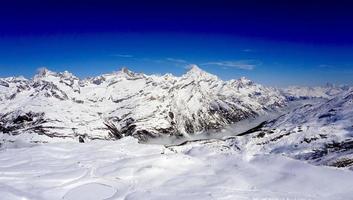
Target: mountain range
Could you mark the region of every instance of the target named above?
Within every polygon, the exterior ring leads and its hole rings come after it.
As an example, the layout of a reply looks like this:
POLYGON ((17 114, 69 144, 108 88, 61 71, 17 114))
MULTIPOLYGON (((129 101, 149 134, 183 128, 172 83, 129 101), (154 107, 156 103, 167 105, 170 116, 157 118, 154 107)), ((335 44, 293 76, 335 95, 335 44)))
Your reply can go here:
POLYGON ((313 163, 341 167, 349 167, 353 165, 353 101, 353 87, 328 85, 321 87, 290 87, 282 89, 263 86, 243 77, 239 79, 224 81, 215 76, 204 71, 193 64, 187 73, 179 77, 170 74, 160 75, 149 75, 133 72, 124 67, 119 71, 94 77, 81 79, 68 72, 54 72, 43 68, 31 79, 20 77, 0 78, 0 121, 1 143, 12 142, 19 139, 32 143, 41 143, 63 141, 87 142, 91 140, 115 140, 128 136, 136 137, 140 142, 146 142, 153 138, 165 137, 188 138, 210 132, 217 134, 230 125, 237 126, 238 122, 254 120, 272 113, 277 113, 276 117, 265 120, 243 133, 235 133, 229 137, 233 144, 250 156, 260 153, 283 154, 297 159, 306 160, 313 163))
POLYGON ((27 135, 28 139, 33 141, 42 140, 43 136, 54 138, 60 138, 88 140, 95 139, 118 139, 125 136, 133 136, 142 141, 163 135, 179 137, 198 134, 208 130, 216 130, 235 122, 250 118, 254 118, 272 110, 285 106, 285 98, 279 90, 259 85, 245 78, 241 78, 237 80, 222 81, 218 77, 208 73, 193 65, 187 73, 179 77, 168 74, 162 76, 134 73, 123 67, 120 71, 91 78, 81 79, 66 71, 61 73, 53 72, 43 68, 31 80, 20 77, 0 78, 0 131, 6 136, 27 135))

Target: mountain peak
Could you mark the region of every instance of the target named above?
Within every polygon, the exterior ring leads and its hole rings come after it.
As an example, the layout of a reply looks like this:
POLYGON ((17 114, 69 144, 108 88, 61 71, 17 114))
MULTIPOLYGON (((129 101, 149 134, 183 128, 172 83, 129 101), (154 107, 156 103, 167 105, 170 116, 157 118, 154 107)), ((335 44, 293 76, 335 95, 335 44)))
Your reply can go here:
POLYGON ((233 79, 229 81, 233 87, 241 88, 245 86, 249 86, 254 85, 254 82, 253 81, 248 79, 245 77, 241 77, 238 79, 233 79))
POLYGON ((120 72, 123 73, 125 73, 128 74, 133 72, 131 71, 126 67, 125 66, 121 68, 120 72))
POLYGON ((240 78, 239 81, 245 84, 248 84, 253 82, 249 79, 243 76, 243 77, 240 78))
POLYGON ((133 77, 135 74, 135 73, 128 69, 129 68, 125 66, 123 67, 122 67, 118 73, 129 77, 133 77))
POLYGON ((55 75, 58 73, 51 71, 45 67, 41 67, 43 68, 40 68, 36 71, 38 71, 36 75, 35 74, 35 78, 40 78, 47 77, 51 75, 55 75))
POLYGON ((197 73, 204 72, 203 70, 199 68, 196 64, 191 64, 187 67, 189 68, 189 72, 197 73))
POLYGON ((130 79, 131 78, 143 78, 144 76, 144 74, 138 73, 136 73, 130 70, 126 67, 122 67, 120 71, 118 73, 124 76, 125 77, 130 79))
POLYGON ((77 79, 77 77, 73 74, 68 71, 64 70, 66 71, 59 73, 59 75, 61 78, 68 79, 77 79))
POLYGON ((189 71, 186 74, 186 76, 191 77, 198 79, 205 79, 203 78, 211 79, 209 78, 213 79, 217 79, 217 76, 216 76, 205 71, 200 68, 196 65, 195 64, 191 64, 187 67, 189 67, 189 71))

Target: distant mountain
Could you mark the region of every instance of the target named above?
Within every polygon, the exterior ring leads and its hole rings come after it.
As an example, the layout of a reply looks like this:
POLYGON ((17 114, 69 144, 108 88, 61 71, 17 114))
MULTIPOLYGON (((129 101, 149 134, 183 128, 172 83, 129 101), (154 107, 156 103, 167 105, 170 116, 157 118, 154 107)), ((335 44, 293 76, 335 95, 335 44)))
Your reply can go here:
POLYGON ((161 76, 136 73, 124 68, 117 72, 106 74, 91 78, 81 79, 68 72, 56 73, 43 68, 32 80, 19 77, 0 78, 0 133, 3 140, 13 140, 17 136, 33 142, 49 141, 64 138, 71 140, 82 141, 93 139, 116 139, 131 135, 143 141, 151 137, 157 137, 162 135, 173 136, 185 136, 213 129, 219 129, 227 125, 244 119, 253 118, 284 106, 286 98, 276 89, 262 86, 244 78, 238 80, 222 81, 216 76, 208 73, 193 65, 187 73, 180 77, 176 77, 170 74, 161 76))
POLYGON ((335 97, 320 103, 309 103, 297 108, 290 112, 270 122, 265 123, 263 126, 254 131, 246 137, 246 147, 248 152, 275 153, 283 154, 297 159, 308 160, 313 163, 341 167, 349 167, 353 166, 353 88, 339 94, 335 97))
POLYGON ((287 97, 288 100, 298 100, 303 99, 320 98, 329 99, 334 97, 350 89, 350 87, 346 86, 339 86, 331 84, 328 84, 324 86, 311 87, 303 86, 292 86, 282 89, 283 95, 287 97))

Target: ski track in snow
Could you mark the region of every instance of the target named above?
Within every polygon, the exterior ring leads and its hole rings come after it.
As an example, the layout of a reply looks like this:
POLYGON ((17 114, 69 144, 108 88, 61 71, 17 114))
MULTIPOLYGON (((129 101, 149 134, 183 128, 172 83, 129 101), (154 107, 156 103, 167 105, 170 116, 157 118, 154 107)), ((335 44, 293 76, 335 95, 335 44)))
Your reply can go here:
POLYGON ((135 138, 128 137, 117 141, 95 141, 83 144, 73 143, 61 143, 43 144, 18 148, 9 148, 0 150, 0 200, 27 200, 31 199, 46 200, 50 199, 83 200, 122 199, 126 200, 143 199, 194 199, 210 200, 219 199, 284 199, 288 200, 309 199, 325 199, 329 200, 352 199, 353 171, 312 165, 278 155, 260 155, 250 156, 228 147, 225 141, 213 141, 207 144, 192 143, 172 149, 166 148, 162 145, 139 144, 135 138))

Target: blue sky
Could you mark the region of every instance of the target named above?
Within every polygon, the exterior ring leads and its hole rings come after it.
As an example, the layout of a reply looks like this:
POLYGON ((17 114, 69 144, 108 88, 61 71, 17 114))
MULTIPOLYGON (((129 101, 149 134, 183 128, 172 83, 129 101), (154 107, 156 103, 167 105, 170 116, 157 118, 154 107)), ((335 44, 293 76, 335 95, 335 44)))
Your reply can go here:
POLYGON ((155 73, 159 74, 170 73, 180 75, 184 73, 188 64, 197 64, 203 69, 224 79, 238 78, 244 76, 266 85, 276 86, 299 85, 322 85, 328 82, 339 84, 353 84, 353 15, 349 8, 353 8, 349 1, 324 3, 317 1, 285 1, 266 1, 220 1, 208 3, 180 1, 169 4, 153 1, 148 3, 138 2, 122 3, 117 1, 51 1, 14 1, 4 4, 0 9, 0 77, 19 75, 30 77, 35 74, 37 68, 45 66, 54 71, 68 70, 81 77, 92 76, 117 70, 124 65, 132 70, 149 74, 155 73))

